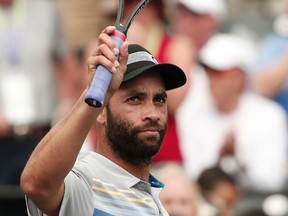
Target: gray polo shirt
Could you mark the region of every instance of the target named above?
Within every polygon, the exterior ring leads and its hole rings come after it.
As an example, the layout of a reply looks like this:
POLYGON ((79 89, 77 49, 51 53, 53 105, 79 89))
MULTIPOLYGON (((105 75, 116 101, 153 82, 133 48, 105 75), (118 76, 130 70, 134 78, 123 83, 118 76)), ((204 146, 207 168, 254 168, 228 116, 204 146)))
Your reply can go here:
MULTIPOLYGON (((94 152, 81 152, 74 167, 65 180, 65 192, 60 211, 60 216, 109 216, 113 215, 122 216, 157 216, 168 216, 159 200, 159 193, 163 187, 163 183, 159 182, 151 173, 149 182, 140 179, 132 175, 111 161, 101 155, 94 152)), ((31 200, 27 199, 28 215, 38 216, 43 215, 31 200)))

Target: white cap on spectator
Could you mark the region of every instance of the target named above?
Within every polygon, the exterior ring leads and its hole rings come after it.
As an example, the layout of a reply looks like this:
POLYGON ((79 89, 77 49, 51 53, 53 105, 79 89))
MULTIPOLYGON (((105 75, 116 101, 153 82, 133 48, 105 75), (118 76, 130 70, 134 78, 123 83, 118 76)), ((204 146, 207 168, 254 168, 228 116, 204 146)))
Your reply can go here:
POLYGON ((200 62, 205 65, 213 69, 220 71, 224 71, 233 68, 241 68, 244 72, 249 73, 249 67, 253 61, 255 57, 256 51, 255 45, 247 39, 245 39, 235 35, 226 33, 221 33, 212 37, 206 44, 202 49, 199 56, 200 58, 200 62))
POLYGON ((182 4, 184 6, 188 9, 196 13, 203 14, 208 14, 212 16, 216 19, 218 20, 222 20, 226 15, 226 5, 225 0, 178 0, 178 4, 182 4))

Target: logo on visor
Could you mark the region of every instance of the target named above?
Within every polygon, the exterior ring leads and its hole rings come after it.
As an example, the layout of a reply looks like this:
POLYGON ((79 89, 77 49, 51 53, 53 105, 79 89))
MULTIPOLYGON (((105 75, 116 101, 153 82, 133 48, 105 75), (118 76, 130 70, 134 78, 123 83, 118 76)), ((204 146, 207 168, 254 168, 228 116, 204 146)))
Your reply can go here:
POLYGON ((142 51, 138 51, 140 52, 137 52, 129 54, 128 59, 128 64, 129 64, 145 61, 149 61, 155 63, 153 64, 158 64, 158 62, 155 58, 154 56, 149 53, 142 51))
POLYGON ((152 61, 156 64, 158 64, 158 62, 154 56, 152 55, 151 54, 152 61))

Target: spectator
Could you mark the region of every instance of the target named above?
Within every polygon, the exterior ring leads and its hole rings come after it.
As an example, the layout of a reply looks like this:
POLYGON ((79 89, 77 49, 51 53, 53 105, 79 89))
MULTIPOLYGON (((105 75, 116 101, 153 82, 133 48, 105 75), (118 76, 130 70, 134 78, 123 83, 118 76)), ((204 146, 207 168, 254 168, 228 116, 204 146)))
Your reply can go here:
POLYGON ((197 181, 203 198, 202 202, 200 205, 200 216, 228 216, 235 215, 235 206, 237 202, 240 197, 240 192, 236 182, 233 178, 223 171, 220 167, 216 166, 217 167, 212 167, 205 170, 201 173, 197 181))
POLYGON ((200 195, 198 190, 198 186, 192 181, 191 181, 189 177, 183 168, 177 163, 173 163, 169 162, 155 165, 152 168, 152 173, 164 183, 165 187, 160 194, 160 199, 164 207, 167 211, 170 216, 193 216, 202 215, 198 213, 198 208, 200 195))
MULTIPOLYGON (((28 157, 38 142, 42 137, 50 128, 53 115, 58 104, 60 113, 65 104, 69 103, 74 95, 73 87, 75 83, 73 75, 73 58, 61 33, 61 28, 58 17, 57 7, 54 1, 49 1, 39 0, 35 1, 21 0, 0 0, 0 89, 0 141, 1 145, 0 149, 0 185, 12 185, 19 186, 20 175, 28 157)), ((15 211, 20 209, 23 210, 21 207, 17 208, 13 205, 9 211, 10 216, 15 211)), ((21 203, 25 207, 24 198, 21 203)), ((17 215, 24 215, 23 211, 17 215)), ((4 209, 10 206, 5 204, 4 209)))
POLYGON ((282 0, 283 7, 283 12, 279 15, 278 15, 274 21, 274 31, 267 34, 261 42, 259 47, 257 59, 256 58, 253 70, 254 86, 257 92, 266 97, 271 98, 281 105, 286 111, 287 114, 288 110, 288 33, 287 29, 288 15, 288 0, 282 0))
POLYGON ((226 5, 225 0, 204 0, 200 1, 194 0, 176 0, 176 9, 172 20, 171 18, 172 27, 175 31, 188 36, 193 43, 195 50, 198 54, 202 47, 206 44, 207 40, 215 34, 219 29, 226 16, 226 5))
POLYGON ((255 52, 254 47, 249 42, 234 35, 226 34, 218 34, 211 39, 202 50, 200 56, 200 60, 209 79, 209 93, 206 97, 202 97, 198 104, 192 103, 188 100, 183 102, 177 114, 177 120, 181 141, 181 146, 185 156, 185 167, 190 176, 194 179, 197 179, 202 171, 209 167, 218 164, 225 165, 225 171, 233 172, 237 173, 237 179, 242 189, 248 190, 265 191, 274 191, 283 189, 285 185, 285 181, 287 177, 287 156, 286 152, 287 146, 287 125, 285 113, 281 107, 273 102, 256 94, 246 91, 248 67, 252 60, 255 52))

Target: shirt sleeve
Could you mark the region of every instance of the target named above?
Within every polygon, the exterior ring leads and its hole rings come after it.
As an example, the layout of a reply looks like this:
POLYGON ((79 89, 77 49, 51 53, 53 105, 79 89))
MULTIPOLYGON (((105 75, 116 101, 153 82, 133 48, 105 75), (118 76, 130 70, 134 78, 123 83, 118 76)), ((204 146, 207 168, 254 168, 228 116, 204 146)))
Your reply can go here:
MULTIPOLYGON (((88 183, 79 175, 75 172, 71 171, 67 176, 64 181, 65 185, 65 190, 64 195, 60 209, 59 216, 64 216, 68 215, 70 216, 89 215, 93 215, 94 207, 93 198, 93 194, 88 183)), ((33 202, 33 201, 26 197, 26 204, 27 208, 28 216, 46 216, 33 202)))
POLYGON ((25 195, 26 202, 27 212, 28 216, 47 216, 46 214, 42 213, 40 209, 33 203, 33 201, 26 196, 25 195))

